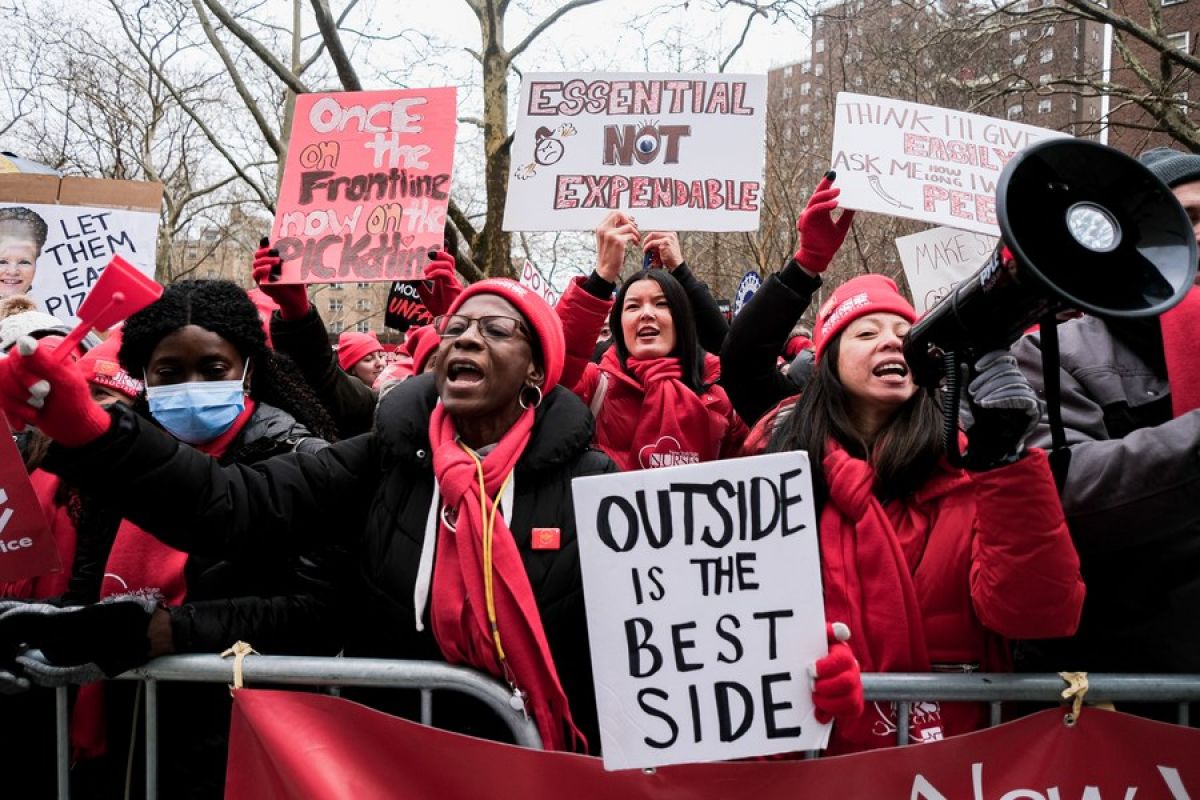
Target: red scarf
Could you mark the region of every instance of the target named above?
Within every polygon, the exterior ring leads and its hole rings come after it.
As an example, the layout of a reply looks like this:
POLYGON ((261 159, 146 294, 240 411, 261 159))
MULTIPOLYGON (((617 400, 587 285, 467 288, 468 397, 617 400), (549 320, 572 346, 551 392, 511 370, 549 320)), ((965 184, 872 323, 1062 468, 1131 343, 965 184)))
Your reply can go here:
POLYGON ((536 722, 547 750, 575 749, 580 742, 586 750, 586 742, 575 725, 551 655, 529 580, 512 534, 492 498, 497 497, 527 446, 534 421, 533 409, 527 410, 482 461, 484 493, 481 497, 476 459, 460 445, 453 421, 440 403, 433 411, 429 424, 434 469, 444 507, 440 520, 432 585, 431 618, 435 638, 448 663, 465 663, 506 680, 525 693, 525 706, 536 722), (494 521, 492 548, 492 577, 495 614, 505 658, 501 664, 488 615, 485 579, 484 531, 485 515, 494 521), (454 529, 446 523, 447 514, 453 519, 454 529))
MULTIPOLYGON (((137 594, 154 598, 169 606, 181 606, 187 594, 185 571, 188 554, 170 547, 128 520, 122 520, 110 551, 100 591, 100 599, 121 595, 137 594)), ((81 686, 72 718, 70 731, 73 754, 76 760, 102 757, 106 751, 106 739, 104 709, 104 683, 98 682, 81 686)), ((209 442, 194 445, 195 449, 217 458, 221 457, 241 432, 254 412, 255 402, 247 396, 244 409, 227 431, 209 442)))
POLYGON ((1193 287, 1183 301, 1160 317, 1165 358, 1172 399, 1173 415, 1177 417, 1200 406, 1200 361, 1196 356, 1196 335, 1200 328, 1200 287, 1193 287))
POLYGON ((711 430, 709 413, 701 397, 682 382, 682 369, 678 358, 670 357, 643 360, 631 357, 626 360, 626 370, 620 370, 616 355, 611 348, 605 357, 609 359, 610 375, 615 375, 631 388, 642 393, 641 405, 628 447, 619 450, 604 448, 623 471, 672 466, 716 460, 720 454, 721 441, 711 430))
MULTIPOLYGON (((873 492, 875 473, 868 463, 851 455, 831 439, 822 465, 830 496, 820 516, 819 530, 826 619, 847 623, 852 635, 849 643, 864 672, 926 672, 930 670, 922 610, 918 602, 913 579, 929 539, 930 521, 923 504, 970 480, 960 471, 937 473, 912 502, 890 504, 886 511, 873 492)), ((868 704, 865 714, 854 720, 836 722, 829 752, 833 754, 893 745, 895 735, 884 731, 889 720, 881 719, 877 704, 868 704)))

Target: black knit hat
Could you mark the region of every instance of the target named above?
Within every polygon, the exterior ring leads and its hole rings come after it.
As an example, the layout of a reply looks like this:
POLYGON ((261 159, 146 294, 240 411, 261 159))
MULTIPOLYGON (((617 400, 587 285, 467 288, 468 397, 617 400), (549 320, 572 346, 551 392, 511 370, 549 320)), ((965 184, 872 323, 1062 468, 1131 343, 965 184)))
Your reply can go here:
POLYGON ((1181 184, 1200 180, 1200 155, 1180 151, 1164 147, 1159 147, 1143 152, 1139 157, 1139 161, 1147 167, 1169 187, 1173 188, 1181 184))

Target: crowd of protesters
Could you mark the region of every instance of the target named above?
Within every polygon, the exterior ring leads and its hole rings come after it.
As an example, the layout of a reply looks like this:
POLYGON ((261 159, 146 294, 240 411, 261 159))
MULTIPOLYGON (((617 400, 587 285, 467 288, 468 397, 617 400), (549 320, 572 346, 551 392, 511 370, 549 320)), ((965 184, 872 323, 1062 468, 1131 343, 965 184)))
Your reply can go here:
MULTIPOLYGON (((31 710, 40 685, 84 684, 76 695, 72 737, 77 769, 102 796, 125 779, 133 686, 94 682, 170 652, 218 652, 242 638, 263 652, 441 660, 475 667, 507 683, 551 749, 597 753, 599 737, 570 481, 577 477, 803 449, 812 460, 829 654, 811 666, 817 716, 834 722, 831 752, 844 754, 893 744, 897 710, 864 703, 860 672, 1059 670, 1200 672, 1200 642, 1186 620, 1200 598, 1200 513, 1193 502, 1200 423, 1200 371, 1190 364, 1191 340, 1164 319, 1119 324, 1089 316, 1062 324, 1062 384, 1072 460, 1060 485, 1050 469, 1038 334, 1030 333, 1010 351, 979 353, 965 395, 964 468, 951 464, 943 438, 940 390, 914 383, 902 346, 918 314, 893 281, 870 270, 826 292, 809 336, 798 328, 853 222, 829 173, 797 220, 799 249, 729 324, 684 257, 675 232, 642 230, 633 215, 613 211, 597 229, 595 270, 571 282, 555 309, 513 280, 489 279, 463 287, 448 252, 433 252, 420 293, 435 322, 412 332, 394 359, 371 334, 344 334, 334 349, 303 285, 276 283, 279 254, 264 240, 250 269, 273 310, 266 322, 239 288, 221 281, 184 281, 128 320, 117 335, 71 361, 52 357, 66 328, 30 307, 0 308, 0 338, 10 354, 0 362, 0 407, 14 425, 67 572, 0 587, 0 703, 31 710), (534 529, 557 529, 556 548, 534 547, 534 529), (621 279, 630 251, 642 267, 621 279)), ((182 686, 161 701, 169 796, 211 796, 220 784, 229 701, 203 689, 182 686)), ((985 726, 985 708, 964 704, 926 704, 908 725, 912 741, 931 741, 985 726)), ((1156 150, 1143 159, 1200 221, 1200 156, 1156 150)), ((436 724, 495 739, 506 734, 473 700, 440 703, 436 724)), ((397 692, 352 695, 380 709, 413 717, 416 705, 397 692)))

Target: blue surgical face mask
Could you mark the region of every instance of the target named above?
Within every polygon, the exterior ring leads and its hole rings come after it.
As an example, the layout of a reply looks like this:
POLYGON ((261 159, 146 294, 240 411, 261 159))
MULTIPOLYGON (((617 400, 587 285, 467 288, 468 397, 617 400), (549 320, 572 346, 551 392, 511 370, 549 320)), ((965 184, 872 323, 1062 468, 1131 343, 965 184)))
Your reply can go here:
POLYGON ((233 380, 188 382, 161 386, 146 385, 146 395, 151 415, 174 437, 189 444, 200 444, 212 441, 228 430, 245 408, 245 372, 243 379, 233 380))

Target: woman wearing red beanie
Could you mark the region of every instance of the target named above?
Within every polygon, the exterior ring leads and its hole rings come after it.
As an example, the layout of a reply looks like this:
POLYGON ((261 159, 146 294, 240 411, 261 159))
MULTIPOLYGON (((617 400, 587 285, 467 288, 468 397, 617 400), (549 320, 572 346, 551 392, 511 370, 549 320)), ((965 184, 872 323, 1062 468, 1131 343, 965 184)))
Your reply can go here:
MULTIPOLYGON (((890 278, 865 274, 838 286, 820 308, 814 330, 816 372, 800 397, 787 400, 760 421, 751 437, 750 452, 806 450, 812 463, 827 619, 844 623, 852 635, 845 644, 863 672, 1002 671, 1010 668, 1008 640, 1070 635, 1078 624, 1084 593, 1078 563, 1044 452, 1024 449, 1024 439, 1039 417, 1038 400, 1007 352, 986 353, 975 365, 968 393, 974 423, 965 433, 967 469, 948 464, 940 433, 942 423, 937 390, 915 385, 903 355, 903 339, 918 316, 890 278)), ((843 241, 853 212, 831 217, 838 201, 831 174, 821 183, 799 221, 800 250, 779 276, 771 276, 734 321, 722 362, 746 374, 775 375, 774 357, 821 281, 819 277, 843 241), (745 364, 758 353, 763 363, 745 364)), ((894 703, 863 704, 861 690, 815 701, 835 722, 829 752, 843 753, 894 745, 898 725, 894 703)), ((924 743, 985 726, 986 710, 976 703, 915 703, 908 719, 911 741, 924 743)), ((762 382, 753 387, 769 400, 784 384, 762 382)))
MULTIPOLYGON (((615 470, 609 458, 589 448, 592 430, 586 407, 559 384, 564 358, 563 333, 557 316, 538 296, 511 280, 491 279, 469 286, 434 324, 440 337, 435 372, 403 381, 380 402, 374 430, 309 456, 284 455, 250 469, 223 468, 205 455, 182 447, 140 418, 120 410, 105 413, 86 400, 86 386, 74 365, 59 365, 28 341, 19 355, 0 362, 0 406, 54 438, 45 467, 94 492, 104 492, 172 547, 214 553, 244 550, 290 552, 333 536, 357 551, 359 572, 345 625, 345 655, 440 660, 472 666, 511 683, 515 702, 535 719, 547 748, 583 749, 583 735, 599 743, 571 494, 572 478, 615 470), (30 387, 42 379, 52 387, 44 402, 30 405, 30 387)), ((437 724, 481 735, 504 736, 504 726, 467 697, 440 700, 434 715, 437 724)), ((417 699, 389 692, 371 702, 406 715, 418 714, 417 699)))
POLYGON ((340 334, 336 350, 339 365, 343 371, 359 380, 368 387, 373 386, 376 380, 387 364, 386 354, 382 345, 373 332, 364 333, 348 331, 340 334))
POLYGON ((596 421, 595 443, 625 471, 711 461, 739 453, 748 431, 717 382, 721 374, 717 357, 701 350, 696 319, 718 318, 717 347, 725 329, 715 303, 683 263, 675 233, 654 232, 642 237, 632 217, 613 211, 596 230, 597 266, 590 277, 573 280, 555 308, 569 334, 564 382, 590 406, 596 421), (642 270, 615 290, 627 248, 630 243, 658 256, 664 268, 642 270), (606 321, 613 331, 613 346, 605 351, 598 364, 591 362, 597 336, 606 321), (686 281, 695 284, 699 290, 684 290, 686 281), (688 298, 707 299, 703 307, 688 298))

